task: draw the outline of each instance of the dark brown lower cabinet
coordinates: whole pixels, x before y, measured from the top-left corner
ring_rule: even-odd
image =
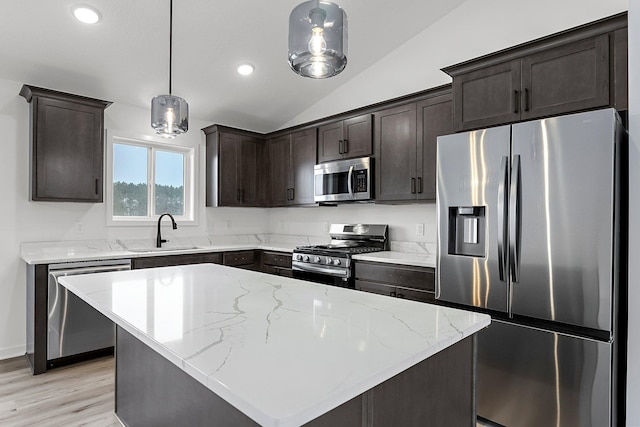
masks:
[[[243,251],[224,252],[223,256],[223,260],[222,265],[228,266],[252,270],[260,270],[260,265],[259,261],[260,257],[259,251],[253,250],[245,250]]]
[[[292,277],[292,255],[288,253],[269,251],[264,251],[262,254],[262,272],[281,276]]]
[[[435,272],[434,268],[386,264],[363,261],[356,261],[355,266],[355,275],[356,279],[355,286],[357,290],[423,302],[435,303]]]

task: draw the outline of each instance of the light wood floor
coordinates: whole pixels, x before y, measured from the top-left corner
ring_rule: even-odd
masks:
[[[114,415],[114,357],[107,357],[66,367],[58,368],[36,376],[32,375],[25,357],[19,357],[0,361],[0,426],[49,426],[53,427],[64,426],[121,427]]]

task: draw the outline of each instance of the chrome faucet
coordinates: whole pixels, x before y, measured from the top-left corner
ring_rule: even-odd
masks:
[[[169,213],[164,213],[162,214],[161,214],[158,220],[157,233],[156,247],[160,249],[163,242],[164,244],[167,240],[162,239],[161,234],[161,221],[164,216],[169,216],[172,222],[172,227],[174,230],[177,229],[177,225],[173,216]]]

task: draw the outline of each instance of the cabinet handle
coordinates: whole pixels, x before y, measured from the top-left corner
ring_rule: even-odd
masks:
[[[420,195],[423,191],[422,181],[422,177],[419,177],[417,178],[418,182],[418,193],[420,193]]]
[[[292,201],[295,200],[295,188],[292,188],[291,191],[291,199]]]
[[[395,297],[396,296],[396,292],[395,291],[391,291],[393,292],[390,292],[390,296]]]
[[[236,194],[236,200],[239,201],[240,201],[240,189],[237,189]]]
[[[416,180],[415,178],[411,178],[411,193],[414,194],[416,193]]]
[[[396,296],[399,298],[405,298],[403,294],[401,293],[396,293]]]
[[[288,188],[287,191],[286,199],[287,201],[291,200],[290,195],[290,190],[292,189]]]
[[[95,194],[98,195],[99,193],[99,180],[97,177],[95,180]]]
[[[514,90],[514,114],[517,114],[519,111],[519,107],[518,109],[520,102],[519,96],[519,92],[518,90]]]
[[[527,88],[525,88],[525,94],[524,107],[524,111],[527,112],[529,111],[529,92]]]
[[[343,154],[346,153],[348,153],[348,140],[344,139],[346,140],[343,140]]]
[[[339,140],[339,154],[343,154],[343,140]]]

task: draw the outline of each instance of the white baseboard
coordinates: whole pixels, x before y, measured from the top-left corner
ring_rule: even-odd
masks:
[[[24,346],[17,346],[13,347],[5,348],[0,348],[0,360],[3,360],[24,355],[26,350]]]

